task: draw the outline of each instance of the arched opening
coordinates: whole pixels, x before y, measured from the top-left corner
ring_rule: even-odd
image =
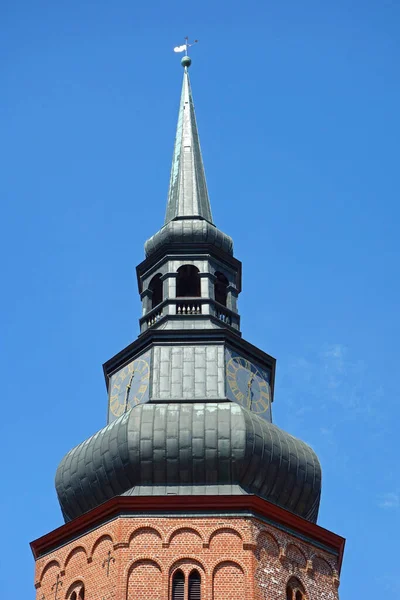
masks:
[[[184,600],[185,582],[185,578],[183,572],[179,570],[174,573],[172,584],[172,595],[171,600]]]
[[[201,578],[199,573],[197,570],[193,570],[189,576],[189,581],[188,600],[201,600]]]
[[[85,600],[85,588],[83,583],[78,581],[74,583],[70,586],[68,591],[66,595],[67,600]]]
[[[214,285],[215,300],[222,305],[227,306],[227,292],[228,280],[225,275],[219,272],[215,272],[216,279]]]
[[[152,293],[151,300],[151,305],[152,309],[162,302],[163,298],[163,283],[161,279],[161,274],[156,274],[151,280],[149,285],[149,289],[150,289]]]
[[[200,297],[200,283],[199,270],[195,266],[191,265],[182,265],[177,271],[176,294],[177,297]]]
[[[286,592],[286,600],[306,600],[306,597],[304,588],[300,582],[297,578],[292,577],[289,581],[287,585]]]

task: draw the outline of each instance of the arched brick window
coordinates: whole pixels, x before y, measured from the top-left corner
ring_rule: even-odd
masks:
[[[152,294],[151,298],[152,304],[152,308],[154,308],[163,301],[163,284],[161,278],[161,274],[156,274],[151,280],[149,286],[150,291],[151,290]]]
[[[306,597],[304,588],[300,582],[297,578],[292,577],[289,581],[287,585],[286,592],[286,600],[306,600]]]
[[[216,279],[214,285],[215,300],[219,303],[225,306],[227,305],[227,292],[228,280],[221,272],[215,272]]]
[[[199,270],[195,266],[191,265],[182,265],[177,271],[176,294],[177,297],[200,297],[200,283]]]
[[[201,600],[201,578],[199,573],[197,570],[193,570],[189,575],[188,596],[188,600]]]
[[[172,582],[172,595],[171,600],[184,600],[185,596],[184,591],[185,593],[185,579],[184,575],[182,571],[178,570],[174,574]]]
[[[66,597],[69,600],[85,600],[85,590],[84,586],[82,582],[77,582],[70,586],[70,587]]]

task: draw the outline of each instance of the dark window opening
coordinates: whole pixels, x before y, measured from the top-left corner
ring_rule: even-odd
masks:
[[[300,581],[295,578],[291,578],[287,585],[286,592],[286,600],[306,600],[305,591]]]
[[[183,265],[177,270],[176,295],[178,297],[200,297],[200,283],[199,270],[195,266],[191,265]]]
[[[184,596],[185,580],[184,575],[182,571],[178,570],[173,576],[172,587],[172,600],[184,600]]]
[[[162,302],[163,296],[163,283],[161,279],[161,274],[156,274],[150,282],[149,287],[152,293],[151,300],[152,298],[152,309]]]
[[[228,280],[221,272],[215,272],[216,280],[214,286],[215,300],[221,304],[227,307],[227,292]]]
[[[71,594],[69,597],[67,592],[67,596],[69,600],[85,600],[85,589],[83,584],[81,583],[77,583],[79,584],[73,584],[73,587],[75,587],[75,589]]]
[[[199,573],[196,569],[190,573],[189,580],[189,587],[188,600],[201,600],[201,578]]]

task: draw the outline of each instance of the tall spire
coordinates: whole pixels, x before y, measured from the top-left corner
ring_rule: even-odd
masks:
[[[171,172],[165,223],[177,218],[187,218],[193,217],[202,218],[212,223],[212,216],[199,140],[193,100],[188,71],[192,60],[186,55],[181,61],[184,68],[183,82]]]

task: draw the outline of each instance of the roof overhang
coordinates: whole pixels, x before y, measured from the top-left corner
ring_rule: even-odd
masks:
[[[336,556],[339,575],[342,562],[345,544],[344,538],[302,518],[255,495],[231,496],[179,496],[117,496],[70,522],[37,539],[30,544],[34,558],[38,559],[87,533],[116,518],[121,518],[155,516],[161,517],[180,516],[188,518],[203,516],[221,515],[230,516],[234,515],[253,516],[262,520],[331,553]]]

